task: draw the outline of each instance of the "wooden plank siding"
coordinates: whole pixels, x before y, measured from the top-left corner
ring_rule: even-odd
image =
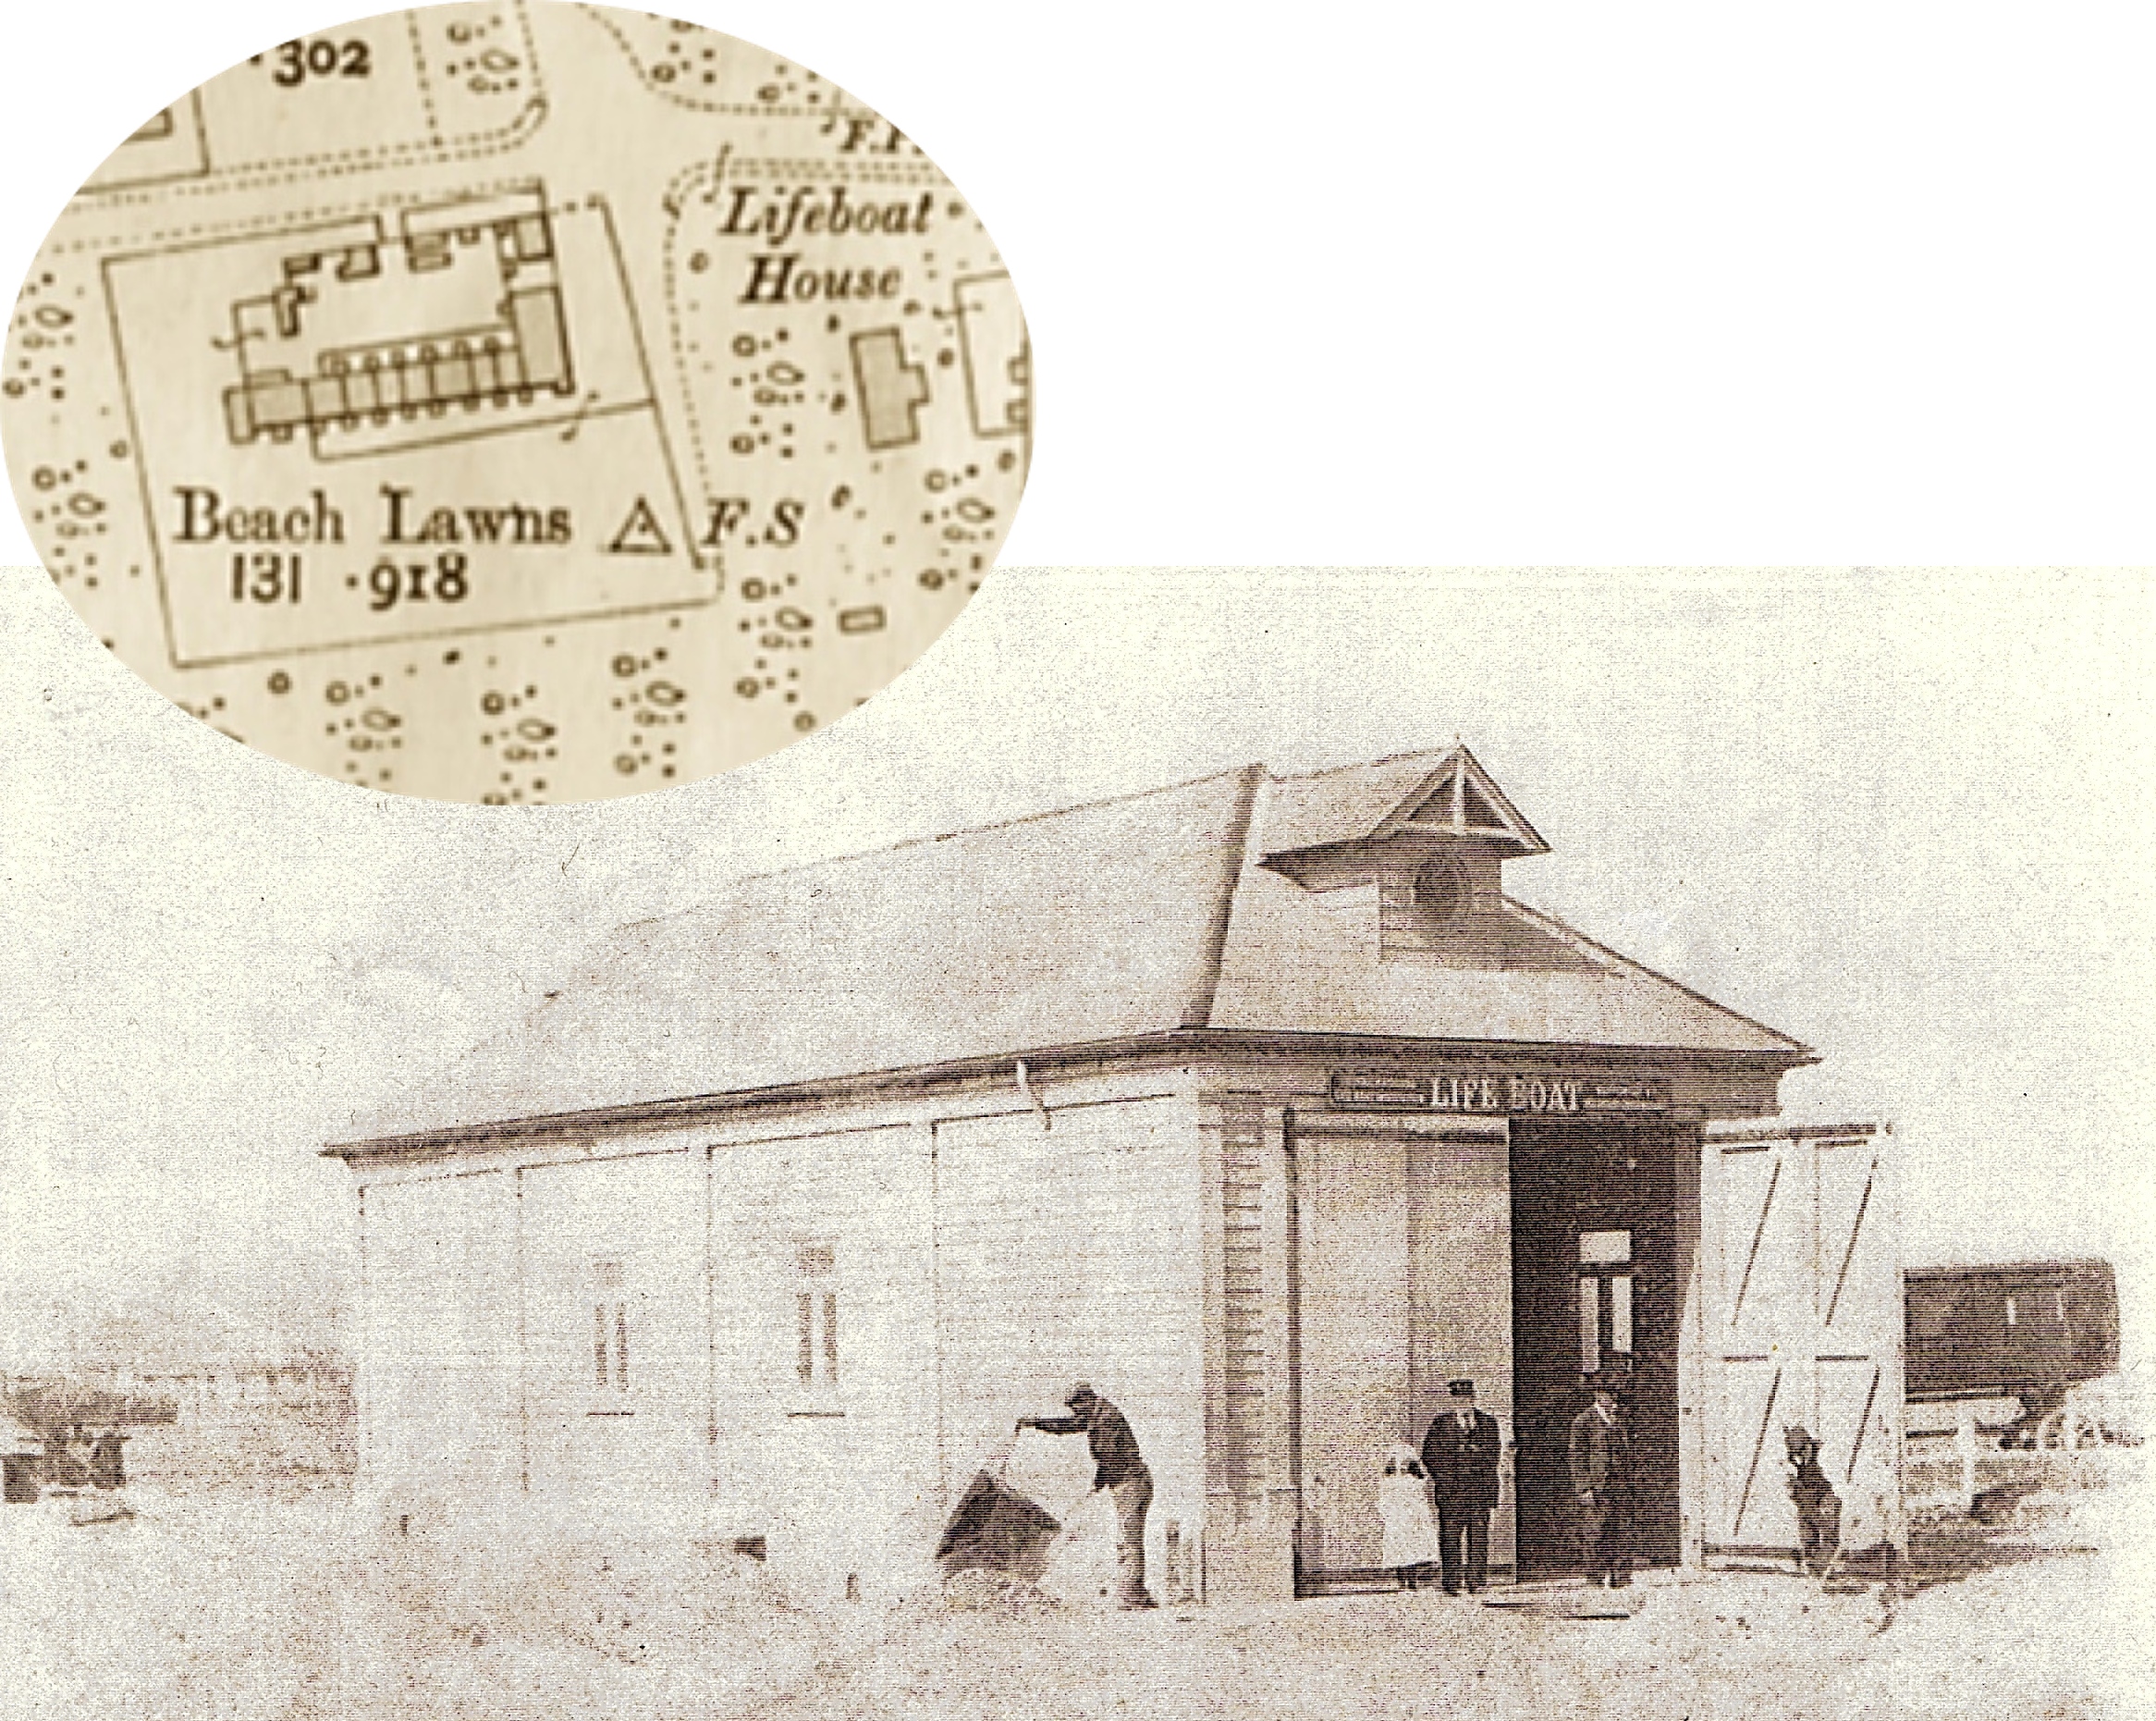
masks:
[[[713,1372],[715,1377],[714,1520],[734,1535],[764,1537],[770,1559],[808,1592],[845,1594],[849,1574],[864,1593],[888,1592],[925,1578],[943,1514],[936,1439],[937,1413],[931,1248],[932,1137],[925,1125],[895,1122],[716,1144],[709,1149]]]
[[[1241,1500],[1261,1495],[1268,1478],[1265,1449],[1268,1361],[1265,1246],[1265,1178],[1262,1104],[1254,1097],[1240,1097],[1222,1115],[1219,1193],[1224,1265],[1221,1305],[1225,1410],[1218,1459],[1219,1484]]]
[[[979,1466],[1004,1446],[1018,1415],[1058,1413],[1070,1384],[1086,1380],[1124,1412],[1155,1479],[1156,1494],[1147,1531],[1149,1558],[1162,1559],[1170,1522],[1194,1534],[1204,1522],[1206,1448],[1200,1146],[1188,1103],[1172,1096],[1050,1108],[1048,1129],[1032,1111],[939,1120],[936,1125],[937,1366],[941,1370],[946,1491],[962,1490]]]
[[[1292,1383],[1289,1343],[1288,1170],[1281,1106],[1260,1092],[1202,1093],[1197,1111],[1207,1163],[1216,1168],[1205,1194],[1212,1268],[1206,1314],[1208,1350],[1207,1506],[1203,1588],[1241,1595],[1292,1596],[1296,1500],[1290,1445]]]
[[[365,1457],[376,1504],[397,1518],[435,1519],[459,1500],[488,1498],[519,1484],[521,1469],[514,1262],[516,1223],[513,1177],[499,1172],[431,1176],[374,1186],[364,1195],[367,1303],[363,1311],[363,1396],[370,1430]]]

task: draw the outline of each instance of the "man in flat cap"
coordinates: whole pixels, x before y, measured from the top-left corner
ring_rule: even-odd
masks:
[[[1094,1491],[1108,1489],[1114,1506],[1119,1530],[1118,1557],[1121,1605],[1126,1609],[1157,1607],[1146,1588],[1145,1574],[1145,1522],[1153,1495],[1153,1481],[1126,1419],[1113,1404],[1098,1395],[1090,1383],[1081,1382],[1071,1388],[1064,1400],[1072,1414],[1060,1418],[1021,1417],[1015,1425],[1055,1434],[1086,1433],[1096,1469]]]
[[[1497,1419],[1476,1408],[1473,1381],[1462,1378],[1449,1383],[1450,1408],[1432,1421],[1422,1446],[1423,1466],[1430,1478],[1439,1515],[1442,1583],[1447,1593],[1478,1592],[1486,1586],[1489,1514],[1498,1505],[1501,1439]]]
[[[1567,1446],[1567,1461],[1574,1494],[1581,1565],[1588,1583],[1622,1587],[1631,1583],[1632,1491],[1630,1431],[1620,1391],[1624,1380],[1621,1371],[1599,1373],[1586,1377],[1594,1399],[1572,1420]]]

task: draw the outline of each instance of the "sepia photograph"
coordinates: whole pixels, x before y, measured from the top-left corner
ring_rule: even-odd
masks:
[[[2156,28],[2122,7],[2025,15],[1915,0],[1284,9],[841,0],[438,0],[364,16],[284,0],[77,0],[0,21],[0,1721],[997,1721],[1014,1714],[1171,1721],[2139,1721],[2156,1707],[2156,551],[2148,77]]]
[[[1077,1714],[1969,1715],[2011,1674],[2033,1715],[2131,1715],[2149,1686],[2148,1005],[2151,596],[2138,577],[2088,572],[1220,570],[1004,571],[921,662],[849,721],[754,767],[661,797],[511,813],[369,795],[268,760],[173,709],[102,652],[34,570],[7,584],[8,1035],[7,1626],[37,1713],[999,1715],[1024,1689]]]

